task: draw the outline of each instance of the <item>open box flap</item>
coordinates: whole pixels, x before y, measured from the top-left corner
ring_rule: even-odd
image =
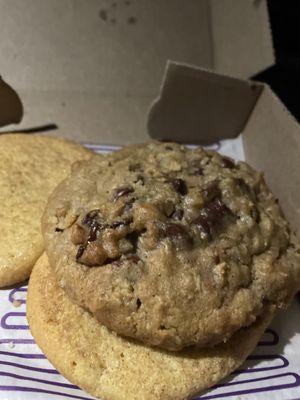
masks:
[[[84,141],[121,144],[146,140],[145,119],[149,106],[156,94],[168,58],[220,71],[229,69],[232,75],[253,74],[272,63],[269,50],[272,46],[264,0],[259,1],[247,0],[225,0],[221,1],[201,0],[189,0],[183,4],[182,0],[113,0],[67,0],[28,0],[24,2],[17,0],[0,0],[2,22],[0,26],[0,50],[1,56],[0,71],[5,78],[18,91],[26,111],[19,129],[55,122],[59,128],[58,134]],[[244,71],[246,59],[251,61]],[[239,20],[239,25],[231,23],[235,20]],[[243,24],[242,34],[238,31]],[[229,66],[228,59],[232,60]]]
[[[168,62],[160,93],[160,97],[152,104],[148,119],[148,131],[151,137],[160,140],[171,140],[179,142],[207,144],[223,139],[237,136],[242,130],[264,86],[246,80],[242,80],[213,73],[199,68],[173,62]]]

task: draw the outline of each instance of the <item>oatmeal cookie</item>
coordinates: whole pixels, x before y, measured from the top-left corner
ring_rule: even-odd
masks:
[[[76,303],[88,309],[104,325],[120,334],[140,340],[146,344],[176,351],[190,345],[210,346],[226,340],[238,329],[251,325],[267,306],[285,307],[299,287],[300,256],[289,227],[276,200],[267,187],[261,174],[242,162],[237,163],[212,151],[206,151],[201,148],[190,149],[173,143],[150,143],[130,147],[101,159],[94,159],[83,164],[57,188],[49,202],[43,218],[43,233],[51,266],[60,285]]]

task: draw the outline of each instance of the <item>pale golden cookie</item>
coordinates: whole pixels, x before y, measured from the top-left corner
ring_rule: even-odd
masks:
[[[236,330],[252,324],[269,303],[279,308],[285,307],[300,285],[300,255],[289,227],[275,198],[267,187],[261,174],[242,162],[237,163],[214,152],[198,148],[192,150],[177,144],[156,142],[126,148],[109,156],[82,163],[53,193],[44,214],[43,225],[46,252],[59,284],[75,302],[91,311],[101,323],[119,334],[137,339],[146,344],[176,351],[193,344],[203,347],[226,341]]]
[[[42,252],[44,247],[40,227],[41,216],[48,198],[55,186],[67,176],[71,169],[71,164],[75,161],[89,158],[93,154],[82,146],[73,142],[53,137],[21,134],[1,134],[0,139],[0,228],[1,235],[0,256],[0,287],[14,284],[28,278],[33,265]]]
[[[190,349],[175,353],[158,350],[121,338],[100,324],[87,312],[70,301],[66,294],[58,286],[50,270],[45,253],[36,263],[30,278],[27,301],[27,315],[31,331],[37,343],[50,361],[65,377],[94,396],[107,400],[176,400],[187,399],[212,386],[239,367],[254,348],[274,314],[271,308],[251,326],[238,332],[225,344],[221,344],[209,349]]]

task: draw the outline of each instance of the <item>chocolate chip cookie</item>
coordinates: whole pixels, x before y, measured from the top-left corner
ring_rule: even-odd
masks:
[[[89,310],[104,325],[122,335],[140,340],[146,344],[176,351],[190,345],[209,346],[228,340],[236,330],[251,324],[271,305],[281,308],[286,306],[300,285],[300,254],[288,224],[283,216],[277,201],[266,186],[262,175],[243,162],[237,163],[214,152],[199,148],[191,149],[172,143],[150,143],[130,147],[108,156],[83,163],[55,191],[48,203],[43,219],[43,232],[50,263],[59,284],[76,303]]]

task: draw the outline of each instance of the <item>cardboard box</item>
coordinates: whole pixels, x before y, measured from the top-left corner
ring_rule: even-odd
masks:
[[[68,2],[39,0],[12,0],[8,2],[0,0],[3,20],[0,34],[7,39],[0,42],[1,61],[0,71],[18,92],[19,96],[0,80],[0,126],[18,122],[24,117],[18,129],[55,122],[59,129],[53,133],[87,142],[118,144],[148,140],[147,130],[153,138],[174,140],[189,143],[205,143],[236,136],[242,132],[247,162],[265,172],[268,183],[279,198],[286,214],[296,230],[300,233],[300,178],[298,172],[300,144],[299,126],[267,85],[229,77],[179,63],[168,63],[159,98],[151,108],[146,129],[146,116],[152,101],[156,97],[167,57],[244,78],[273,63],[273,53],[265,1],[215,0],[190,0],[182,5],[181,0],[127,1],[96,0],[88,2],[73,0]]]
[[[287,217],[296,231],[300,234],[300,178],[298,172],[300,148],[300,127],[267,85],[243,79],[274,63],[265,1],[253,0],[190,0],[183,5],[183,0],[92,1],[26,0],[0,0],[2,22],[0,26],[1,37],[7,39],[0,41],[0,71],[11,87],[0,79],[0,125],[5,132],[10,124],[19,123],[17,130],[56,122],[59,129],[52,133],[87,142],[118,144],[143,141],[152,138],[202,144],[212,143],[221,139],[235,137],[242,132],[246,158],[249,163],[264,172],[268,183],[279,198]],[[297,371],[298,365],[293,359],[292,369],[284,374],[257,378],[262,388],[262,398],[268,397],[267,390],[274,396],[273,389],[296,388],[298,382],[277,385],[273,379],[288,376],[298,377],[292,370]],[[291,333],[295,337],[295,323],[299,308],[295,307],[294,314],[287,320],[278,320],[277,325],[283,332],[280,346],[287,343],[289,355],[297,350],[297,341],[291,341]],[[168,62],[159,92],[158,88],[168,57],[182,62]],[[271,359],[285,362],[285,357],[272,354]],[[271,364],[260,371],[282,368]],[[274,342],[262,341],[267,346],[266,355]],[[273,335],[276,343],[276,331],[268,330]],[[263,384],[263,378],[272,383]],[[256,392],[248,389],[247,394]],[[237,394],[243,393],[239,387]],[[287,359],[284,368],[289,364]]]
[[[91,0],[87,1],[81,0],[0,0],[1,17],[0,32],[0,74],[19,94],[24,107],[24,116],[19,129],[51,123],[57,124],[61,135],[88,142],[116,144],[147,140],[146,117],[150,104],[156,96],[167,59],[196,65],[222,73],[245,78],[269,66],[274,63],[271,37],[265,0]]]

